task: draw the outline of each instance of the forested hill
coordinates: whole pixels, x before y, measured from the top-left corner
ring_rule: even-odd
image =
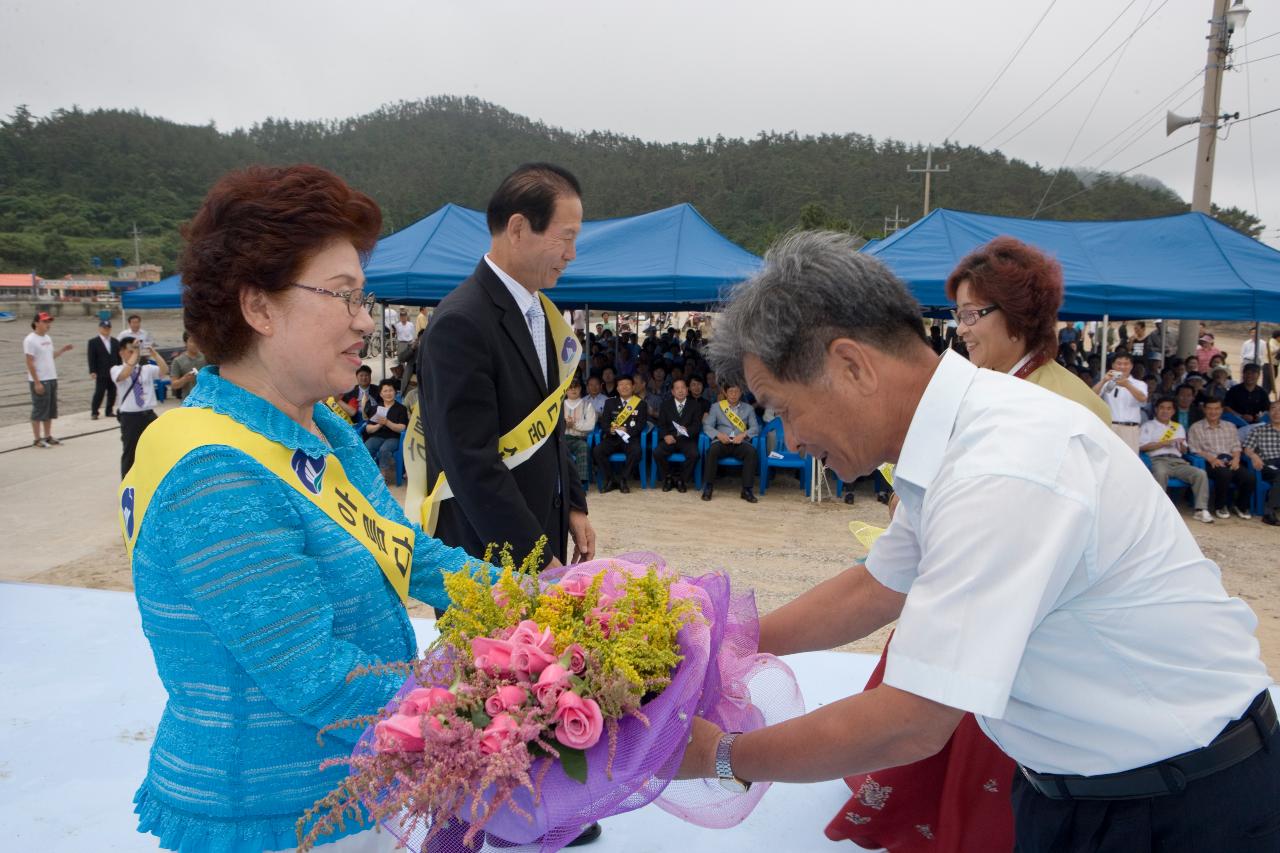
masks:
[[[792,133],[763,133],[751,139],[711,139],[688,143],[655,143],[602,131],[569,133],[473,98],[439,97],[386,106],[361,117],[331,122],[267,120],[247,130],[222,133],[212,126],[189,126],[131,111],[66,109],[38,118],[22,107],[0,124],[0,271],[36,271],[48,277],[87,270],[90,255],[108,259],[125,251],[134,222],[145,237],[142,259],[172,269],[179,247],[176,227],[191,215],[210,184],[223,172],[245,164],[308,162],[331,168],[374,197],[383,207],[388,232],[402,228],[449,201],[481,209],[500,178],[518,163],[542,158],[564,164],[582,179],[588,219],[627,215],[689,201],[730,238],[758,253],[778,234],[798,225],[836,227],[875,238],[898,205],[906,218],[919,215],[922,177],[906,170],[924,163],[923,147],[859,134],[803,136]],[[933,178],[932,205],[1014,216],[1031,215],[1051,177],[1044,169],[992,152],[950,145],[934,151],[934,163],[951,165],[951,173]],[[1094,188],[1046,211],[1047,217],[1071,219],[1138,218],[1186,211],[1187,205],[1168,189],[1087,175]],[[1079,192],[1085,186],[1068,171],[1056,180],[1048,204]],[[1250,224],[1248,214],[1229,210],[1222,217],[1237,226]]]

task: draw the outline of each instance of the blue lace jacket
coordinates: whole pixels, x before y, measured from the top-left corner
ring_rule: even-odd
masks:
[[[376,712],[398,689],[400,676],[346,678],[358,665],[409,659],[417,653],[414,631],[405,610],[368,551],[294,489],[239,450],[210,446],[192,451],[173,468],[153,497],[134,551],[133,576],[143,629],[169,697],[152,746],[148,773],[135,798],[140,831],[158,835],[162,848],[192,853],[253,853],[294,847],[297,817],[344,778],[344,768],[317,769],[326,758],[348,754],[360,730],[336,730],[317,745],[317,729],[339,720]],[[335,454],[353,483],[387,519],[410,523],[383,483],[377,467],[351,427],[321,404],[313,412],[327,445],[262,399],[220,378],[216,367],[206,367],[184,406],[208,408],[229,416],[270,439],[313,456]],[[415,524],[417,536],[411,581],[412,597],[442,607],[448,604],[440,573],[462,567],[471,558],[425,535]]]

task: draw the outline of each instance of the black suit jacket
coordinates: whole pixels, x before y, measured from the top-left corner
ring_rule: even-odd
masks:
[[[696,401],[690,398],[686,398],[682,415],[678,415],[676,401],[672,398],[667,398],[662,403],[658,418],[658,436],[660,441],[669,435],[679,439],[686,437],[679,434],[674,428],[673,423],[678,423],[687,431],[687,437],[697,442],[701,433],[701,424],[704,411],[701,405]]]
[[[586,497],[565,445],[563,412],[552,435],[532,457],[513,469],[506,468],[499,456],[498,439],[517,425],[549,395],[547,375],[555,376],[553,342],[548,330],[548,363],[539,367],[536,351],[524,317],[501,280],[482,258],[473,275],[442,300],[422,338],[418,361],[427,452],[428,486],[433,488],[438,473],[443,469],[455,496],[441,505],[435,534],[441,541],[480,558],[489,544],[511,544],[516,561],[522,560],[543,534],[549,539],[544,563],[554,556],[566,562],[569,509],[586,510]]]
[[[104,346],[100,336],[96,335],[89,340],[86,348],[89,373],[110,379],[109,372],[111,367],[120,365],[122,361],[119,351],[119,343],[114,337],[110,338],[109,346]]]
[[[641,399],[633,413],[623,426],[630,435],[633,443],[638,442],[647,422],[648,408],[645,402]],[[623,408],[624,403],[618,396],[607,399],[602,413],[598,421],[603,435],[610,435],[613,431],[613,422]]]

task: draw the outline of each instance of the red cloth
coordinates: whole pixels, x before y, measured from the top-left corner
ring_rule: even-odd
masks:
[[[912,764],[845,778],[854,794],[827,826],[824,833],[833,841],[848,840],[868,849],[886,848],[891,853],[996,853],[1013,850],[1014,839],[1010,795],[1015,764],[984,735],[972,714],[966,714],[946,746],[936,755]],[[865,688],[874,688],[882,683],[888,651],[888,643]]]

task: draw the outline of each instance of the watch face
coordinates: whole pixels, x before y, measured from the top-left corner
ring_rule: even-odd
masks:
[[[720,785],[725,789],[733,793],[746,793],[749,789],[749,785],[742,782],[734,777],[722,778],[719,778]]]

